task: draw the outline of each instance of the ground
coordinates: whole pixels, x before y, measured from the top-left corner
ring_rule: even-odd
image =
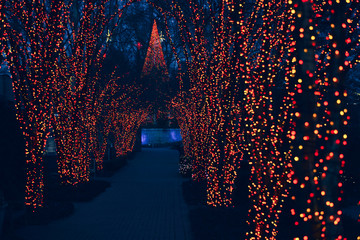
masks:
[[[188,215],[188,208],[183,199],[181,186],[184,179],[178,174],[178,151],[170,149],[158,148],[145,148],[123,168],[110,178],[111,187],[91,202],[75,204],[75,213],[67,218],[53,222],[47,225],[35,226],[28,226],[20,229],[16,232],[20,238],[28,240],[61,240],[66,239],[87,240],[128,239],[135,240],[148,239],[165,240],[178,239],[184,240],[191,239],[190,226]]]

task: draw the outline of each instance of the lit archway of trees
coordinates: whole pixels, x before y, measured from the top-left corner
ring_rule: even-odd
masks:
[[[243,157],[248,159],[251,167],[249,191],[250,205],[248,221],[250,227],[246,239],[277,239],[279,217],[291,183],[292,187],[291,198],[299,207],[291,210],[295,224],[303,231],[294,231],[295,237],[323,239],[341,239],[341,182],[338,177],[343,173],[344,159],[343,148],[347,143],[346,127],[349,118],[344,99],[347,95],[343,83],[347,71],[359,62],[358,44],[359,0],[321,2],[285,0],[276,2],[264,0],[238,2],[226,0],[212,1],[147,1],[164,16],[165,30],[179,68],[180,93],[171,101],[184,138],[185,154],[193,160],[193,181],[207,181],[207,203],[211,206],[232,206],[232,193],[237,170]],[[102,159],[105,153],[107,138],[112,130],[116,135],[115,144],[118,157],[132,150],[137,129],[150,111],[150,107],[136,103],[142,91],[133,85],[118,87],[122,80],[114,73],[107,76],[111,80],[103,82],[102,66],[111,34],[121,16],[122,9],[137,1],[129,1],[120,8],[111,1],[87,1],[68,4],[58,0],[40,1],[23,1],[1,1],[0,8],[2,48],[10,65],[15,90],[17,114],[26,142],[27,183],[25,203],[33,208],[43,206],[43,173],[42,158],[44,146],[51,127],[54,127],[59,152],[59,173],[65,184],[75,184],[89,180],[89,158],[95,156],[98,170],[102,169]],[[172,20],[177,22],[177,31],[172,32],[169,27]],[[174,35],[181,40],[181,52],[175,42]]]

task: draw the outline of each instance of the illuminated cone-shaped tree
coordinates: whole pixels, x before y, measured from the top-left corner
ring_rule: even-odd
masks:
[[[298,19],[296,27],[297,51],[296,61],[297,65],[296,74],[298,97],[297,115],[298,119],[298,128],[297,135],[298,149],[294,164],[295,174],[293,181],[293,193],[294,207],[291,212],[295,219],[295,226],[291,237],[303,239],[343,239],[341,221],[342,182],[340,178],[345,163],[344,152],[344,147],[347,143],[347,134],[345,128],[349,120],[348,111],[345,104],[347,93],[344,89],[344,83],[346,71],[358,62],[359,54],[355,55],[356,43],[358,36],[355,31],[359,23],[359,1],[331,1],[319,2],[295,1],[294,4]]]
[[[143,77],[148,75],[152,73],[156,70],[162,73],[160,76],[156,76],[160,80],[164,81],[168,79],[168,72],[161,44],[161,40],[159,34],[157,26],[155,19],[154,21],[150,38],[149,47],[148,47],[144,65],[143,66],[142,72],[141,76]]]
[[[151,99],[153,107],[153,113],[154,121],[156,121],[156,112],[165,107],[166,103],[169,98],[169,75],[166,62],[165,61],[163,50],[161,43],[163,39],[161,39],[159,33],[157,25],[156,20],[154,20],[150,37],[149,46],[148,46],[144,64],[142,70],[141,76],[143,85],[147,90],[147,94],[150,101]]]
[[[58,60],[64,34],[64,11],[65,7],[63,1],[54,0],[42,1],[26,1],[18,0],[16,1],[0,1],[0,20],[1,22],[0,31],[4,34],[1,39],[1,45],[4,46],[11,72],[13,82],[15,97],[15,104],[17,111],[17,115],[25,140],[26,172],[25,204],[34,209],[43,206],[43,156],[46,140],[50,132],[50,123],[53,112],[53,107],[52,103],[56,69],[59,67]]]

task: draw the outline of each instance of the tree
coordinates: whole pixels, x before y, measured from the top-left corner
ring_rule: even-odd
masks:
[[[81,182],[89,181],[90,172],[89,165],[91,157],[94,157],[94,150],[97,144],[97,134],[96,127],[98,116],[101,110],[101,95],[114,85],[111,83],[116,79],[111,79],[108,81],[103,81],[101,72],[109,43],[107,34],[111,32],[121,17],[123,10],[134,1],[126,2],[123,7],[113,8],[112,1],[88,1],[73,1],[68,10],[70,14],[68,18],[64,47],[61,51],[60,66],[56,71],[56,96],[54,99],[54,106],[56,109],[56,114],[53,121],[54,125],[58,155],[59,174],[61,179],[64,184],[68,184],[75,185]],[[101,165],[102,159],[96,158],[97,168],[102,169]],[[116,78],[113,74],[109,76]]]
[[[179,2],[161,5],[162,11],[176,19],[179,26],[179,35],[184,44],[182,48],[185,61],[186,74],[180,74],[180,89],[190,88],[186,95],[181,92],[174,102],[174,105],[177,109],[180,124],[188,142],[183,145],[191,147],[191,154],[193,170],[192,179],[198,181],[207,180],[207,203],[212,206],[232,206],[231,195],[241,154],[239,154],[238,142],[241,138],[239,128],[235,125],[238,118],[239,110],[235,105],[235,99],[238,86],[232,76],[232,58],[234,39],[231,22],[229,15],[234,5],[233,1],[214,1],[210,3],[204,3],[200,1],[190,1],[188,7]],[[181,66],[180,55],[174,51],[179,66]],[[179,115],[184,112],[186,113],[186,117]],[[185,78],[189,81],[184,83]]]
[[[346,105],[347,92],[344,85],[346,73],[357,64],[359,56],[357,51],[358,45],[354,40],[358,38],[356,34],[359,21],[359,1],[344,1],[317,3],[312,3],[299,1],[294,3],[298,15],[297,34],[296,78],[298,82],[297,86],[299,95],[297,110],[298,134],[297,139],[299,147],[295,161],[295,175],[293,180],[294,190],[292,198],[298,207],[291,210],[294,218],[296,229],[293,234],[297,237],[304,237],[318,239],[342,239],[341,215],[342,187],[343,183],[340,179],[345,163],[344,148],[347,144],[347,134],[346,127],[350,119]]]
[[[249,195],[250,203],[248,221],[250,228],[247,234],[246,239],[276,239],[278,231],[278,224],[284,201],[288,194],[288,187],[292,173],[292,151],[289,144],[294,137],[293,99],[294,91],[291,80],[292,69],[290,64],[292,47],[294,43],[291,37],[291,28],[294,18],[290,4],[286,1],[254,1],[250,16],[246,19],[246,13],[248,6],[241,4],[239,8],[244,17],[236,20],[239,25],[236,38],[236,45],[240,46],[234,55],[236,59],[238,84],[243,84],[243,89],[240,93],[238,99],[242,115],[240,126],[244,134],[244,141],[241,145],[241,149],[249,160],[250,168]]]
[[[56,77],[55,71],[59,66],[59,58],[61,50],[64,33],[65,13],[65,2],[56,0],[42,1],[32,1],[23,0],[19,1],[0,1],[0,17],[2,22],[0,31],[4,34],[1,38],[1,44],[4,48],[10,68],[12,77],[15,95],[15,106],[17,110],[17,116],[25,141],[26,175],[25,204],[34,209],[43,206],[43,154],[50,127],[51,118],[54,113],[53,108],[53,87]]]

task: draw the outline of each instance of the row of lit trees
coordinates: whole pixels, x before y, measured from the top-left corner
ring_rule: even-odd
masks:
[[[129,134],[130,130],[136,131],[147,112],[147,108],[141,108],[130,104],[125,106],[125,102],[134,96],[139,96],[139,90],[135,95],[131,95],[133,86],[128,86],[122,97],[114,98],[117,92],[122,89],[119,85],[120,80],[115,73],[105,77],[102,73],[102,64],[106,56],[109,35],[121,18],[123,10],[134,1],[128,1],[122,7],[110,0],[98,1],[70,1],[50,0],[46,1],[36,0],[23,0],[21,1],[1,1],[0,5],[1,29],[1,40],[2,52],[6,55],[12,77],[16,102],[17,115],[25,139],[26,171],[26,195],[25,204],[34,209],[43,206],[43,157],[46,141],[52,129],[54,133],[57,147],[59,173],[62,183],[75,185],[89,180],[90,168],[90,158],[95,158],[97,170],[102,169],[102,160],[106,147],[107,136],[112,129],[130,142],[125,147],[127,152],[132,149],[134,135]],[[107,103],[115,101],[132,113],[116,119],[110,116],[118,114],[116,108],[106,108]],[[116,125],[124,125],[124,122],[130,122],[131,129],[120,128]]]
[[[286,1],[281,1],[275,4],[265,1],[258,1],[239,4],[229,1],[218,1],[208,6],[193,0],[191,17],[177,5],[172,6],[181,28],[185,43],[189,42],[189,46],[184,47],[186,55],[190,55],[187,65],[191,88],[189,93],[180,95],[174,103],[179,112],[187,112],[186,117],[179,115],[180,125],[190,141],[191,150],[190,155],[193,161],[193,180],[207,180],[207,204],[214,206],[232,206],[231,196],[238,168],[244,152],[248,157],[251,167],[249,193],[251,203],[249,211],[249,223],[251,231],[247,232],[249,238],[265,238],[276,235],[276,228],[282,205],[283,198],[287,195],[287,189],[291,174],[291,153],[289,141],[294,137],[292,114],[293,104],[293,93],[289,82],[291,70],[289,62],[290,48],[294,44],[290,36],[293,18],[290,7]],[[274,102],[273,96],[277,92],[281,93],[278,102]],[[204,23],[209,19],[213,21],[210,30]]]
[[[155,6],[169,18],[175,18],[179,27],[178,37],[184,42],[182,55],[176,51],[179,66],[188,71],[179,74],[180,83],[189,82],[180,86],[183,90],[172,102],[183,136],[185,154],[192,158],[193,168],[193,181],[207,180],[208,204],[214,206],[232,206],[231,196],[236,170],[243,154],[250,164],[250,177],[249,192],[250,206],[248,220],[249,228],[247,239],[276,239],[280,215],[284,202],[289,195],[297,202],[299,209],[292,209],[291,214],[295,216],[294,224],[302,228],[292,236],[307,239],[340,239],[340,221],[342,213],[337,202],[341,201],[341,182],[338,177],[343,173],[344,157],[342,148],[347,144],[346,126],[349,120],[344,99],[347,95],[343,83],[347,71],[359,61],[358,47],[359,1],[318,2],[285,0],[276,2],[261,0],[238,3],[219,0],[205,3],[201,1],[189,1],[185,4],[177,0],[166,4],[160,1]]]
[[[238,147],[241,137],[239,129],[236,125],[239,113],[238,108],[233,106],[238,93],[232,90],[238,88],[232,75],[232,57],[234,38],[231,28],[232,24],[229,14],[234,3],[230,1],[217,1],[205,3],[196,1],[189,1],[186,5],[181,2],[172,1],[171,3],[157,5],[168,18],[175,18],[178,23],[179,31],[178,35],[183,41],[183,53],[174,52],[180,66],[186,70],[186,74],[180,74],[181,92],[173,101],[173,107],[178,119],[184,139],[185,152],[192,160],[192,177],[194,181],[207,181],[207,201],[210,206],[232,206],[231,194],[233,187],[240,156]],[[185,64],[182,65],[181,57],[185,59]]]

